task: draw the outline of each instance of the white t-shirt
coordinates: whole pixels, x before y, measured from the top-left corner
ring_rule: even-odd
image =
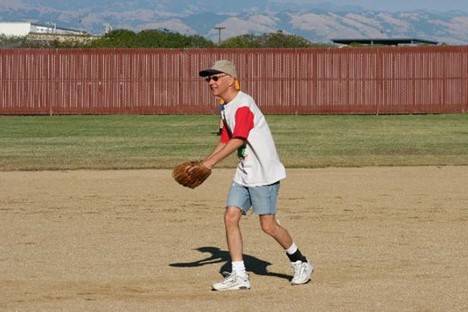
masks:
[[[221,133],[221,142],[226,143],[232,138],[241,138],[246,140],[246,145],[238,149],[238,154],[240,161],[236,170],[234,178],[234,182],[246,186],[259,186],[272,184],[286,177],[286,172],[284,167],[279,158],[271,132],[264,116],[251,96],[241,91],[239,91],[235,98],[228,103],[224,104],[221,109],[221,116],[225,124]]]

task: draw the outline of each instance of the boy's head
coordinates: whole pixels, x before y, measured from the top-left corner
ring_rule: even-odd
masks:
[[[214,63],[212,67],[201,71],[200,70],[199,75],[202,77],[206,77],[215,75],[223,73],[228,75],[235,79],[237,79],[237,72],[235,66],[231,61],[227,60],[219,60]]]
[[[230,99],[240,88],[240,86],[237,77],[237,72],[235,66],[231,61],[227,60],[217,60],[211,68],[205,69],[199,72],[200,76],[205,78],[205,79],[209,84],[211,90],[214,95],[224,100]]]

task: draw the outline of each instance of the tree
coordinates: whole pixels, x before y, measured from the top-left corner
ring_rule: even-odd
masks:
[[[87,46],[91,47],[132,48],[201,48],[215,46],[212,42],[200,36],[196,35],[191,36],[165,30],[153,29],[140,31],[139,34],[129,30],[120,29],[112,31],[101,38],[92,42]]]
[[[226,40],[221,43],[220,47],[225,48],[260,48],[261,44],[259,40],[258,41],[258,36],[256,36],[252,34],[244,34],[246,35],[235,36],[237,37],[232,37]]]
[[[66,41],[52,40],[44,40],[32,39],[28,36],[20,37],[8,37],[0,34],[0,48],[66,48],[81,47],[82,45],[81,43],[75,40]]]
[[[116,47],[127,48],[134,47],[136,43],[136,39],[137,37],[136,33],[130,30],[124,29],[117,29],[107,33],[102,37],[91,42],[87,45],[88,47],[99,48],[118,48]]]
[[[137,46],[141,47],[164,48],[194,48],[209,47],[214,46],[212,42],[200,36],[193,36],[185,35],[178,33],[172,32],[165,30],[144,30],[137,34]]]
[[[25,38],[23,37],[14,37],[2,35],[0,35],[0,48],[19,48],[24,47],[25,42]]]
[[[279,31],[275,33],[265,33],[261,35],[257,35],[249,34],[233,37],[224,41],[220,46],[224,48],[303,48],[312,47],[313,45],[311,42],[301,36],[285,34]]]
[[[48,40],[33,40],[26,37],[19,38],[13,38],[0,36],[0,48],[107,48],[177,48],[181,49],[186,48],[209,48],[217,46],[213,42],[199,35],[185,35],[165,29],[153,29],[143,30],[137,33],[133,31],[125,29],[117,29],[109,32],[100,38],[84,42],[78,40],[60,41],[56,40],[52,41]],[[226,48],[305,48],[325,45],[313,44],[309,41],[301,36],[286,34],[280,31],[273,33],[265,33],[260,35],[248,34],[242,35],[225,40],[219,47]]]
[[[308,40],[300,36],[294,35],[288,35],[283,33],[279,31],[280,32],[266,34],[260,38],[262,42],[265,47],[274,48],[302,48],[311,47],[312,43]]]

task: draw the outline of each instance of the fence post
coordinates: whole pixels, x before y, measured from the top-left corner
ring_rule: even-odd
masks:
[[[465,70],[462,69],[462,89],[461,91],[464,95],[464,103],[462,103],[462,113],[464,113],[468,112],[468,52],[465,50],[462,51],[462,59],[466,61],[461,63],[465,65]],[[464,53],[464,57],[463,56]]]
[[[376,72],[377,83],[377,87],[376,94],[377,92],[376,100],[377,98],[376,109],[376,113],[377,117],[380,113],[380,110],[383,103],[381,103],[383,100],[383,56],[380,48],[378,48],[377,51],[377,58],[376,62],[377,67]]]
[[[45,96],[47,103],[49,107],[49,116],[53,116],[53,105],[54,100],[52,95],[55,95],[55,92],[52,91],[55,89],[55,81],[53,73],[54,71],[54,61],[56,53],[56,48],[53,53],[48,54],[47,70],[47,74],[48,86],[46,89],[47,94]]]

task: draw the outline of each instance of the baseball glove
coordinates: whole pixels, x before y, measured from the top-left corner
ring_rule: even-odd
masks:
[[[188,161],[180,164],[176,166],[173,170],[172,176],[178,183],[182,185],[193,189],[201,184],[209,177],[211,173],[211,169],[210,169],[203,165],[201,161]]]

